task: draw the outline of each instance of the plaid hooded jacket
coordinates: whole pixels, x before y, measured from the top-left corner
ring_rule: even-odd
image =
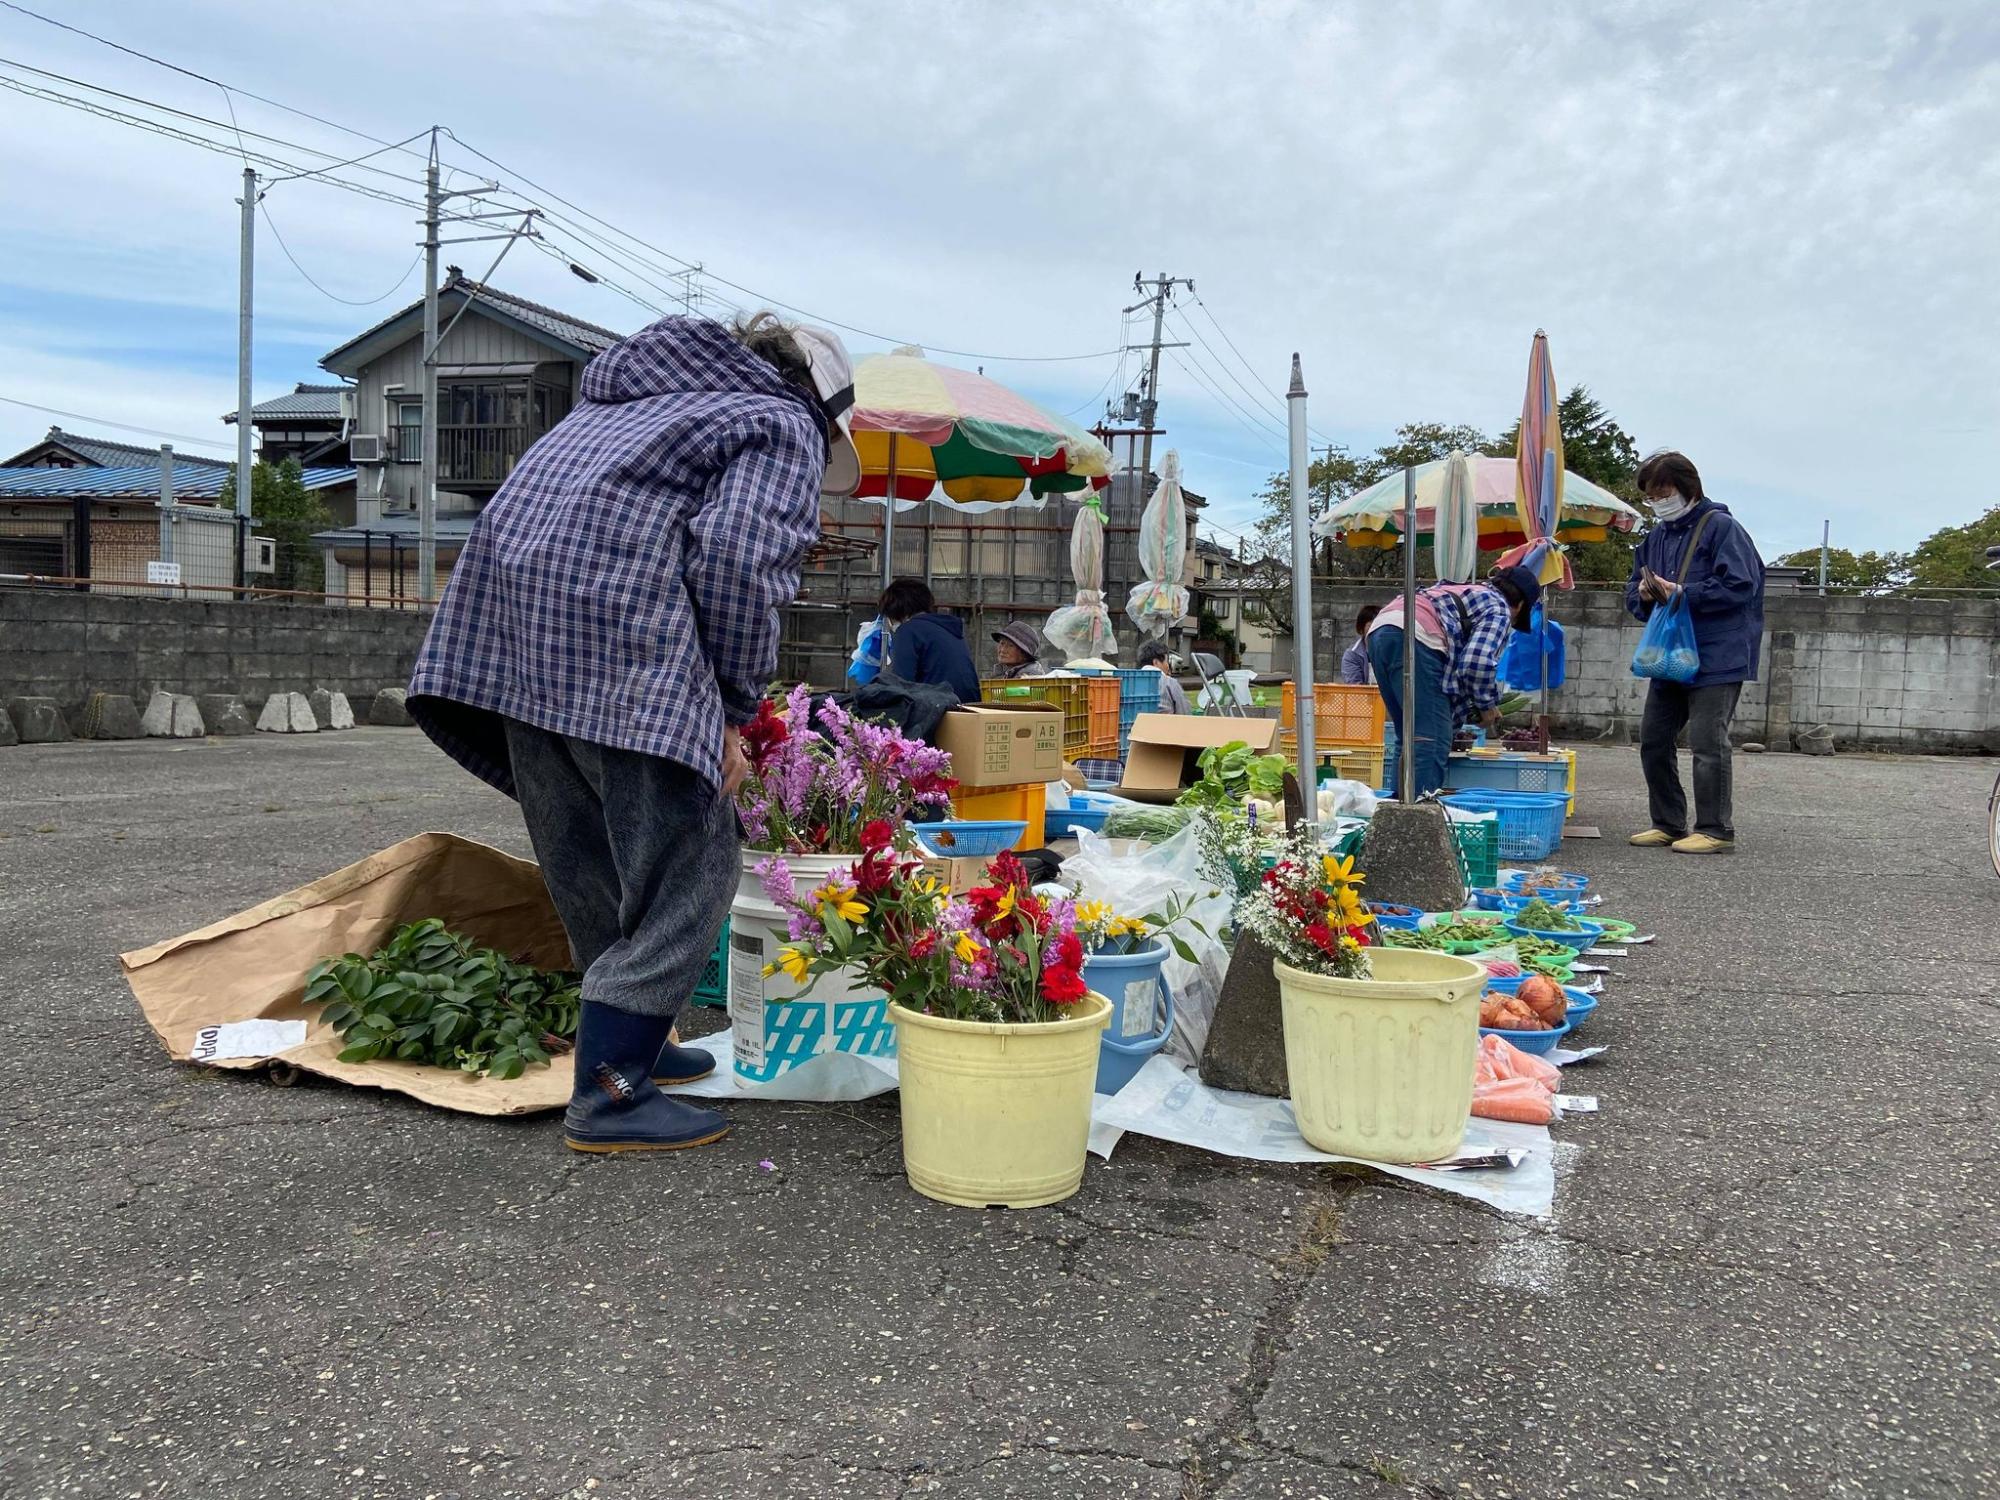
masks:
[[[426,733],[466,769],[509,795],[517,795],[504,736],[503,716],[583,740],[674,760],[718,784],[723,725],[749,721],[776,668],[779,608],[794,599],[805,554],[819,535],[819,494],[828,456],[822,420],[807,396],[715,322],[668,317],[617,344],[587,367],[578,406],[526,454],[479,519],[452,573],[411,679],[408,707]]]

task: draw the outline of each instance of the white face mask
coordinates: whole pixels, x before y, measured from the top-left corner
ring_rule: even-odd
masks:
[[[1647,502],[1657,519],[1667,522],[1677,519],[1691,508],[1688,500],[1676,490],[1662,497],[1654,498],[1649,497]]]

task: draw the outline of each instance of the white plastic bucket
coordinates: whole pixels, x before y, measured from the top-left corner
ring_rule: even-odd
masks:
[[[893,1055],[896,1035],[888,1017],[885,996],[839,973],[821,976],[808,997],[795,999],[802,987],[782,973],[763,974],[789,942],[789,915],[768,898],[753,867],[771,856],[745,850],[738,891],[731,908],[728,989],[734,1072],[745,1081],[767,1082],[824,1052],[845,1051],[863,1055]],[[794,855],[784,857],[802,893],[858,861],[857,855]]]

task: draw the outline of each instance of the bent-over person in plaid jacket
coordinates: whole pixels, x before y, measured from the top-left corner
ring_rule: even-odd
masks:
[[[848,355],[835,335],[761,314],[733,328],[697,318],[665,318],[611,348],[585,370],[579,405],[523,457],[478,521],[454,569],[412,676],[408,708],[427,734],[466,769],[517,799],[583,978],[575,1089],[565,1121],[566,1144],[583,1151],[661,1150],[704,1144],[727,1134],[726,1118],[662,1092],[713,1070],[711,1055],[672,1043],[669,1034],[718,937],[741,863],[733,796],[746,770],[737,729],[752,718],[777,666],[778,610],[794,598],[805,554],[818,537],[820,494],[851,494],[861,474],[848,429],[854,393]]]

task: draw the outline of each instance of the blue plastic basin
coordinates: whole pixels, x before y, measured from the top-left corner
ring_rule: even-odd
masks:
[[[1562,986],[1568,1006],[1566,1017],[1568,1031],[1577,1031],[1598,1006],[1598,998],[1572,986]],[[1524,979],[1530,975],[1507,978],[1489,978],[1485,986],[1486,990],[1509,994],[1516,993]],[[1511,1038],[1513,1033],[1501,1033]]]
[[[992,857],[1011,849],[1024,835],[1027,827],[1026,820],[1006,821],[948,820],[938,822],[916,823],[911,825],[928,852],[941,857]]]
[[[1481,1034],[1497,1036],[1524,1053],[1541,1056],[1553,1051],[1565,1035],[1573,1028],[1566,1022],[1563,1026],[1542,1031],[1526,1031],[1480,1027]]]
[[[1506,929],[1518,935],[1531,936],[1582,952],[1592,948],[1603,935],[1603,926],[1578,917],[1578,931],[1555,931],[1537,930],[1526,926],[1510,915],[1505,922]]]

